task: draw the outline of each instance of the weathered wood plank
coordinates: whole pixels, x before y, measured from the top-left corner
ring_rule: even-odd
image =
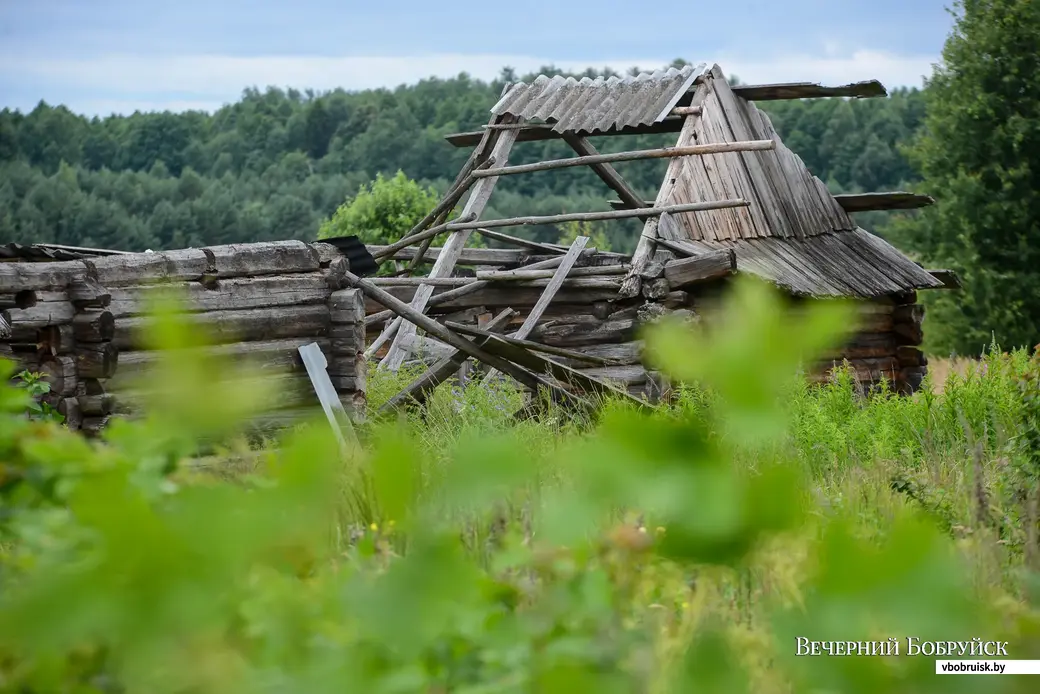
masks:
[[[636,336],[639,324],[636,318],[625,318],[602,320],[589,317],[585,320],[564,323],[552,321],[537,326],[531,335],[531,339],[551,346],[566,347],[575,347],[600,343],[619,343],[633,340]]]
[[[325,303],[330,293],[326,277],[320,272],[281,276],[267,276],[252,278],[234,278],[220,281],[215,288],[209,289],[198,283],[187,283],[176,285],[141,285],[112,288],[112,301],[108,308],[117,319],[143,313],[146,309],[150,292],[160,292],[172,289],[180,294],[187,302],[182,307],[188,312],[270,308],[296,305]]]
[[[91,274],[88,266],[79,261],[53,262],[35,263],[13,262],[0,263],[0,294],[13,294],[25,290],[65,290],[72,281],[81,280]]]
[[[732,88],[735,93],[745,99],[753,101],[784,100],[815,98],[842,97],[867,98],[887,96],[887,89],[877,80],[868,80],[833,87],[823,86],[817,83],[804,82],[782,83],[755,85],[743,85]]]
[[[671,289],[681,289],[687,286],[728,276],[736,271],[736,257],[733,250],[727,249],[671,261],[664,265],[664,277]]]
[[[552,276],[542,294],[514,336],[517,340],[527,338],[563,285],[568,275],[581,253],[588,243],[589,238],[584,236],[578,236],[573,242],[561,263]],[[496,373],[492,368],[486,375],[483,381],[487,385],[494,377]]]
[[[890,192],[877,192],[857,194],[843,194],[835,195],[834,198],[847,213],[852,213],[870,211],[918,209],[934,204],[934,199],[929,196],[902,191],[894,191]]]
[[[252,277],[270,275],[284,275],[296,273],[317,272],[320,268],[320,258],[317,250],[302,241],[290,240],[284,241],[242,244],[232,244],[208,247],[202,250],[211,257],[216,276],[220,279],[236,277]]]

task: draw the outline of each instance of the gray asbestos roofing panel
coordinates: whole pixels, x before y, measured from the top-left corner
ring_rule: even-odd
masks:
[[[662,121],[705,68],[704,64],[697,66],[687,65],[680,69],[672,68],[626,77],[592,78],[554,77],[540,76],[530,83],[518,83],[510,87],[490,111],[496,115],[508,114],[529,120],[537,119],[554,123],[554,131],[599,132],[611,129],[650,124]]]

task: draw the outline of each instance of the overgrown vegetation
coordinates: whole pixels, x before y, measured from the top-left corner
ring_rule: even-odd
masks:
[[[363,447],[341,458],[324,422],[293,432],[240,475],[213,475],[186,462],[202,439],[232,436],[242,418],[264,403],[264,383],[247,378],[248,365],[194,361],[182,350],[202,339],[165,306],[157,339],[170,348],[153,378],[165,385],[143,421],[114,425],[102,443],[89,443],[57,425],[25,417],[29,394],[24,388],[0,387],[3,509],[0,549],[0,690],[25,692],[611,692],[976,692],[977,679],[936,677],[932,657],[905,655],[905,638],[1007,641],[1010,658],[1040,656],[1040,612],[1037,608],[1035,437],[1021,435],[1035,419],[1037,356],[993,353],[979,370],[946,382],[942,395],[857,396],[848,377],[814,390],[796,377],[799,365],[835,343],[849,324],[842,307],[826,304],[792,318],[766,287],[743,282],[731,298],[728,321],[708,338],[686,325],[661,323],[646,334],[653,361],[686,385],[674,406],[650,415],[607,402],[595,421],[577,421],[550,408],[539,419],[513,420],[519,395],[507,388],[440,389],[424,410],[362,426]],[[902,657],[795,657],[797,639],[902,641]],[[1028,678],[986,679],[986,692],[1031,691]],[[372,406],[394,389],[375,383]]]

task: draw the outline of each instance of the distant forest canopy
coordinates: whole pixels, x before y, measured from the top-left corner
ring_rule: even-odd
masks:
[[[379,173],[391,176],[398,171],[443,193],[469,153],[444,141],[445,134],[481,129],[505,82],[516,78],[508,67],[497,80],[488,83],[462,75],[390,89],[317,93],[292,89],[246,89],[239,101],[210,114],[161,112],[91,119],[42,102],[29,113],[0,110],[0,242],[46,242],[127,250],[160,249],[280,239],[315,239],[320,223]],[[826,99],[762,103],[783,139],[835,193],[905,189],[917,179],[900,148],[920,126],[924,117],[924,95],[917,89],[898,89],[887,98],[854,100]],[[613,193],[585,167],[503,178],[484,217],[488,218],[608,209]],[[619,172],[651,200],[664,173],[664,160],[618,164]],[[510,164],[574,155],[561,141],[518,143],[510,157]],[[602,152],[673,145],[674,135],[594,138]],[[605,222],[593,231],[605,234],[616,250],[634,247],[637,226],[632,222]],[[859,224],[883,234],[891,212],[860,215]],[[565,229],[529,228],[517,231],[542,240],[556,240]],[[609,73],[588,69],[590,78]],[[566,74],[548,67],[546,74]]]

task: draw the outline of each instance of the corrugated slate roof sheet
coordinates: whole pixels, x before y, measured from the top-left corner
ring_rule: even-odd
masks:
[[[496,115],[508,114],[530,120],[535,119],[555,122],[554,131],[594,132],[654,123],[663,119],[706,68],[703,64],[695,67],[688,65],[680,69],[673,68],[626,77],[592,78],[554,77],[540,76],[531,83],[518,83],[510,87],[490,111]]]

